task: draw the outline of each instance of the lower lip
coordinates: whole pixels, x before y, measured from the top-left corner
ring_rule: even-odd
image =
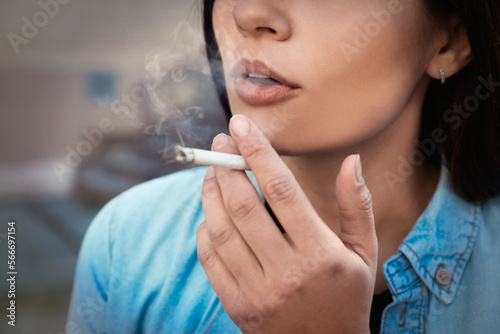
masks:
[[[283,85],[267,86],[266,87],[258,86],[252,83],[244,77],[240,77],[235,79],[235,89],[238,96],[245,102],[252,105],[267,105],[279,102],[291,97],[298,89]]]

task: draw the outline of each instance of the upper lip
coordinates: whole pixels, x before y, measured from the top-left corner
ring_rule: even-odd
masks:
[[[293,88],[300,88],[299,85],[289,80],[283,76],[277,73],[264,63],[258,60],[251,61],[247,59],[242,59],[234,66],[231,72],[231,75],[236,78],[243,77],[250,73],[268,76],[269,77],[281,83],[286,86]]]

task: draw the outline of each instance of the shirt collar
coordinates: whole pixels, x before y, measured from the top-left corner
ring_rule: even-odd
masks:
[[[400,252],[405,256],[418,276],[432,293],[445,304],[451,303],[457,294],[464,270],[473,250],[482,218],[479,205],[469,203],[455,194],[451,187],[448,170],[442,165],[439,183],[435,193],[428,206],[422,214],[409,234],[399,248]]]

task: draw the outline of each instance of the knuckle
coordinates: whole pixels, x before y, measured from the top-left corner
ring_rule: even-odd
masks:
[[[267,147],[265,143],[262,139],[262,138],[259,137],[254,140],[250,141],[246,141],[240,144],[239,146],[240,152],[244,153],[247,159],[252,160],[260,159],[259,158],[265,151]]]
[[[331,261],[327,263],[326,263],[322,266],[322,270],[320,271],[321,275],[321,279],[324,281],[331,282],[329,281],[334,280],[341,275],[342,275],[345,270],[345,266],[339,262],[337,261]]]
[[[208,182],[206,183],[205,183],[202,189],[202,202],[206,200],[210,200],[216,198],[218,195],[219,190],[218,185],[214,182]]]
[[[234,228],[233,228],[226,225],[213,229],[209,229],[209,237],[211,241],[215,244],[219,245],[223,245],[229,242],[234,232]]]
[[[218,260],[218,255],[215,249],[213,248],[209,248],[208,250],[201,252],[199,249],[197,252],[197,256],[199,261],[202,266],[206,268],[210,268],[214,266]]]
[[[372,214],[372,197],[370,192],[366,189],[366,191],[363,191],[363,193],[357,207],[357,210],[361,213],[368,216]]]
[[[206,229],[206,221],[204,221],[197,227],[196,231],[196,235],[198,239],[199,238],[202,232],[203,233]]]
[[[304,279],[300,279],[295,282],[288,282],[281,287],[281,293],[284,298],[288,300],[295,298],[293,297],[304,295],[307,289],[307,288],[305,284]]]
[[[339,204],[339,209],[341,214],[348,219],[354,219],[361,218],[372,219],[373,215],[372,198],[371,193],[366,189],[357,197],[353,199],[344,199],[338,198]]]
[[[274,178],[269,181],[265,187],[264,191],[267,198],[276,203],[280,202],[281,203],[286,206],[293,205],[295,200],[295,190],[293,181],[291,177],[287,175],[288,176],[279,176]]]
[[[304,278],[305,280],[304,274],[300,266],[295,265],[291,266],[283,275],[279,287],[275,287],[280,291],[280,295],[285,299],[289,299],[298,294],[303,293],[305,287],[304,284]]]
[[[251,214],[255,211],[256,207],[256,202],[248,198],[236,198],[234,197],[228,200],[228,210],[231,216],[238,218],[243,218]]]
[[[231,173],[229,170],[221,168],[219,168],[218,171],[217,178],[217,182],[221,187],[225,187],[229,185],[231,182]]]

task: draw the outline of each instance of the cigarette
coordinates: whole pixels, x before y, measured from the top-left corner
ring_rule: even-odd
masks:
[[[242,156],[225,153],[211,151],[193,148],[188,148],[184,147],[177,145],[179,146],[175,146],[176,160],[183,163],[190,163],[198,165],[223,167],[232,169],[241,170],[250,170],[250,168],[243,158]]]

